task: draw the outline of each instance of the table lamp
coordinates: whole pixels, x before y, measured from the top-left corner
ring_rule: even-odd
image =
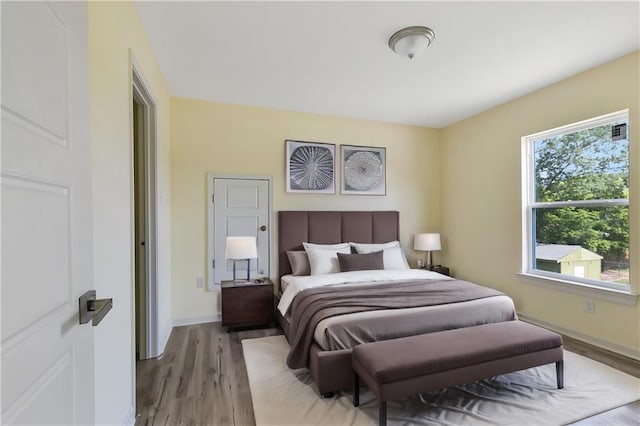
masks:
[[[440,233],[419,233],[414,236],[414,250],[427,252],[427,258],[426,269],[430,270],[433,266],[432,261],[432,251],[442,250],[441,249]]]
[[[257,252],[256,237],[250,236],[233,236],[231,237],[227,237],[226,241],[225,258],[229,260],[233,260],[233,281],[237,283],[236,274],[236,262],[239,260],[247,260],[247,281],[250,281],[250,259],[257,258]]]

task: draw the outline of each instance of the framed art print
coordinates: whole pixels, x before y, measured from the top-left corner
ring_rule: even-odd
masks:
[[[386,195],[386,148],[341,145],[342,178],[341,193],[352,195]]]
[[[299,193],[316,193],[335,194],[335,144],[310,142],[291,140],[286,140],[286,192]]]

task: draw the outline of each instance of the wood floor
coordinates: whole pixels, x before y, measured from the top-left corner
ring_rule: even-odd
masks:
[[[274,328],[240,331],[227,333],[218,322],[174,328],[163,356],[157,359],[137,361],[137,410],[136,425],[220,425],[253,426],[255,422],[241,344],[242,339],[281,334],[281,330]],[[598,349],[575,340],[565,337],[565,349],[594,359],[640,378],[640,362]],[[588,426],[600,425],[623,426],[640,425],[640,400],[636,402],[578,422],[573,425]]]

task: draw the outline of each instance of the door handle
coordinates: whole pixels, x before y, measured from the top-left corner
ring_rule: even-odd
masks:
[[[79,299],[79,320],[80,324],[84,324],[92,320],[92,326],[97,326],[112,308],[113,304],[111,298],[107,299],[96,299],[96,290],[90,290],[83,294]]]
[[[265,225],[263,225],[259,227],[260,231],[265,231],[267,230],[267,226]]]

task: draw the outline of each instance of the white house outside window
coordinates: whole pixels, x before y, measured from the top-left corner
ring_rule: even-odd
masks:
[[[523,232],[526,242],[523,257],[523,273],[559,279],[563,281],[629,291],[629,170],[628,109],[524,137],[523,142]]]

